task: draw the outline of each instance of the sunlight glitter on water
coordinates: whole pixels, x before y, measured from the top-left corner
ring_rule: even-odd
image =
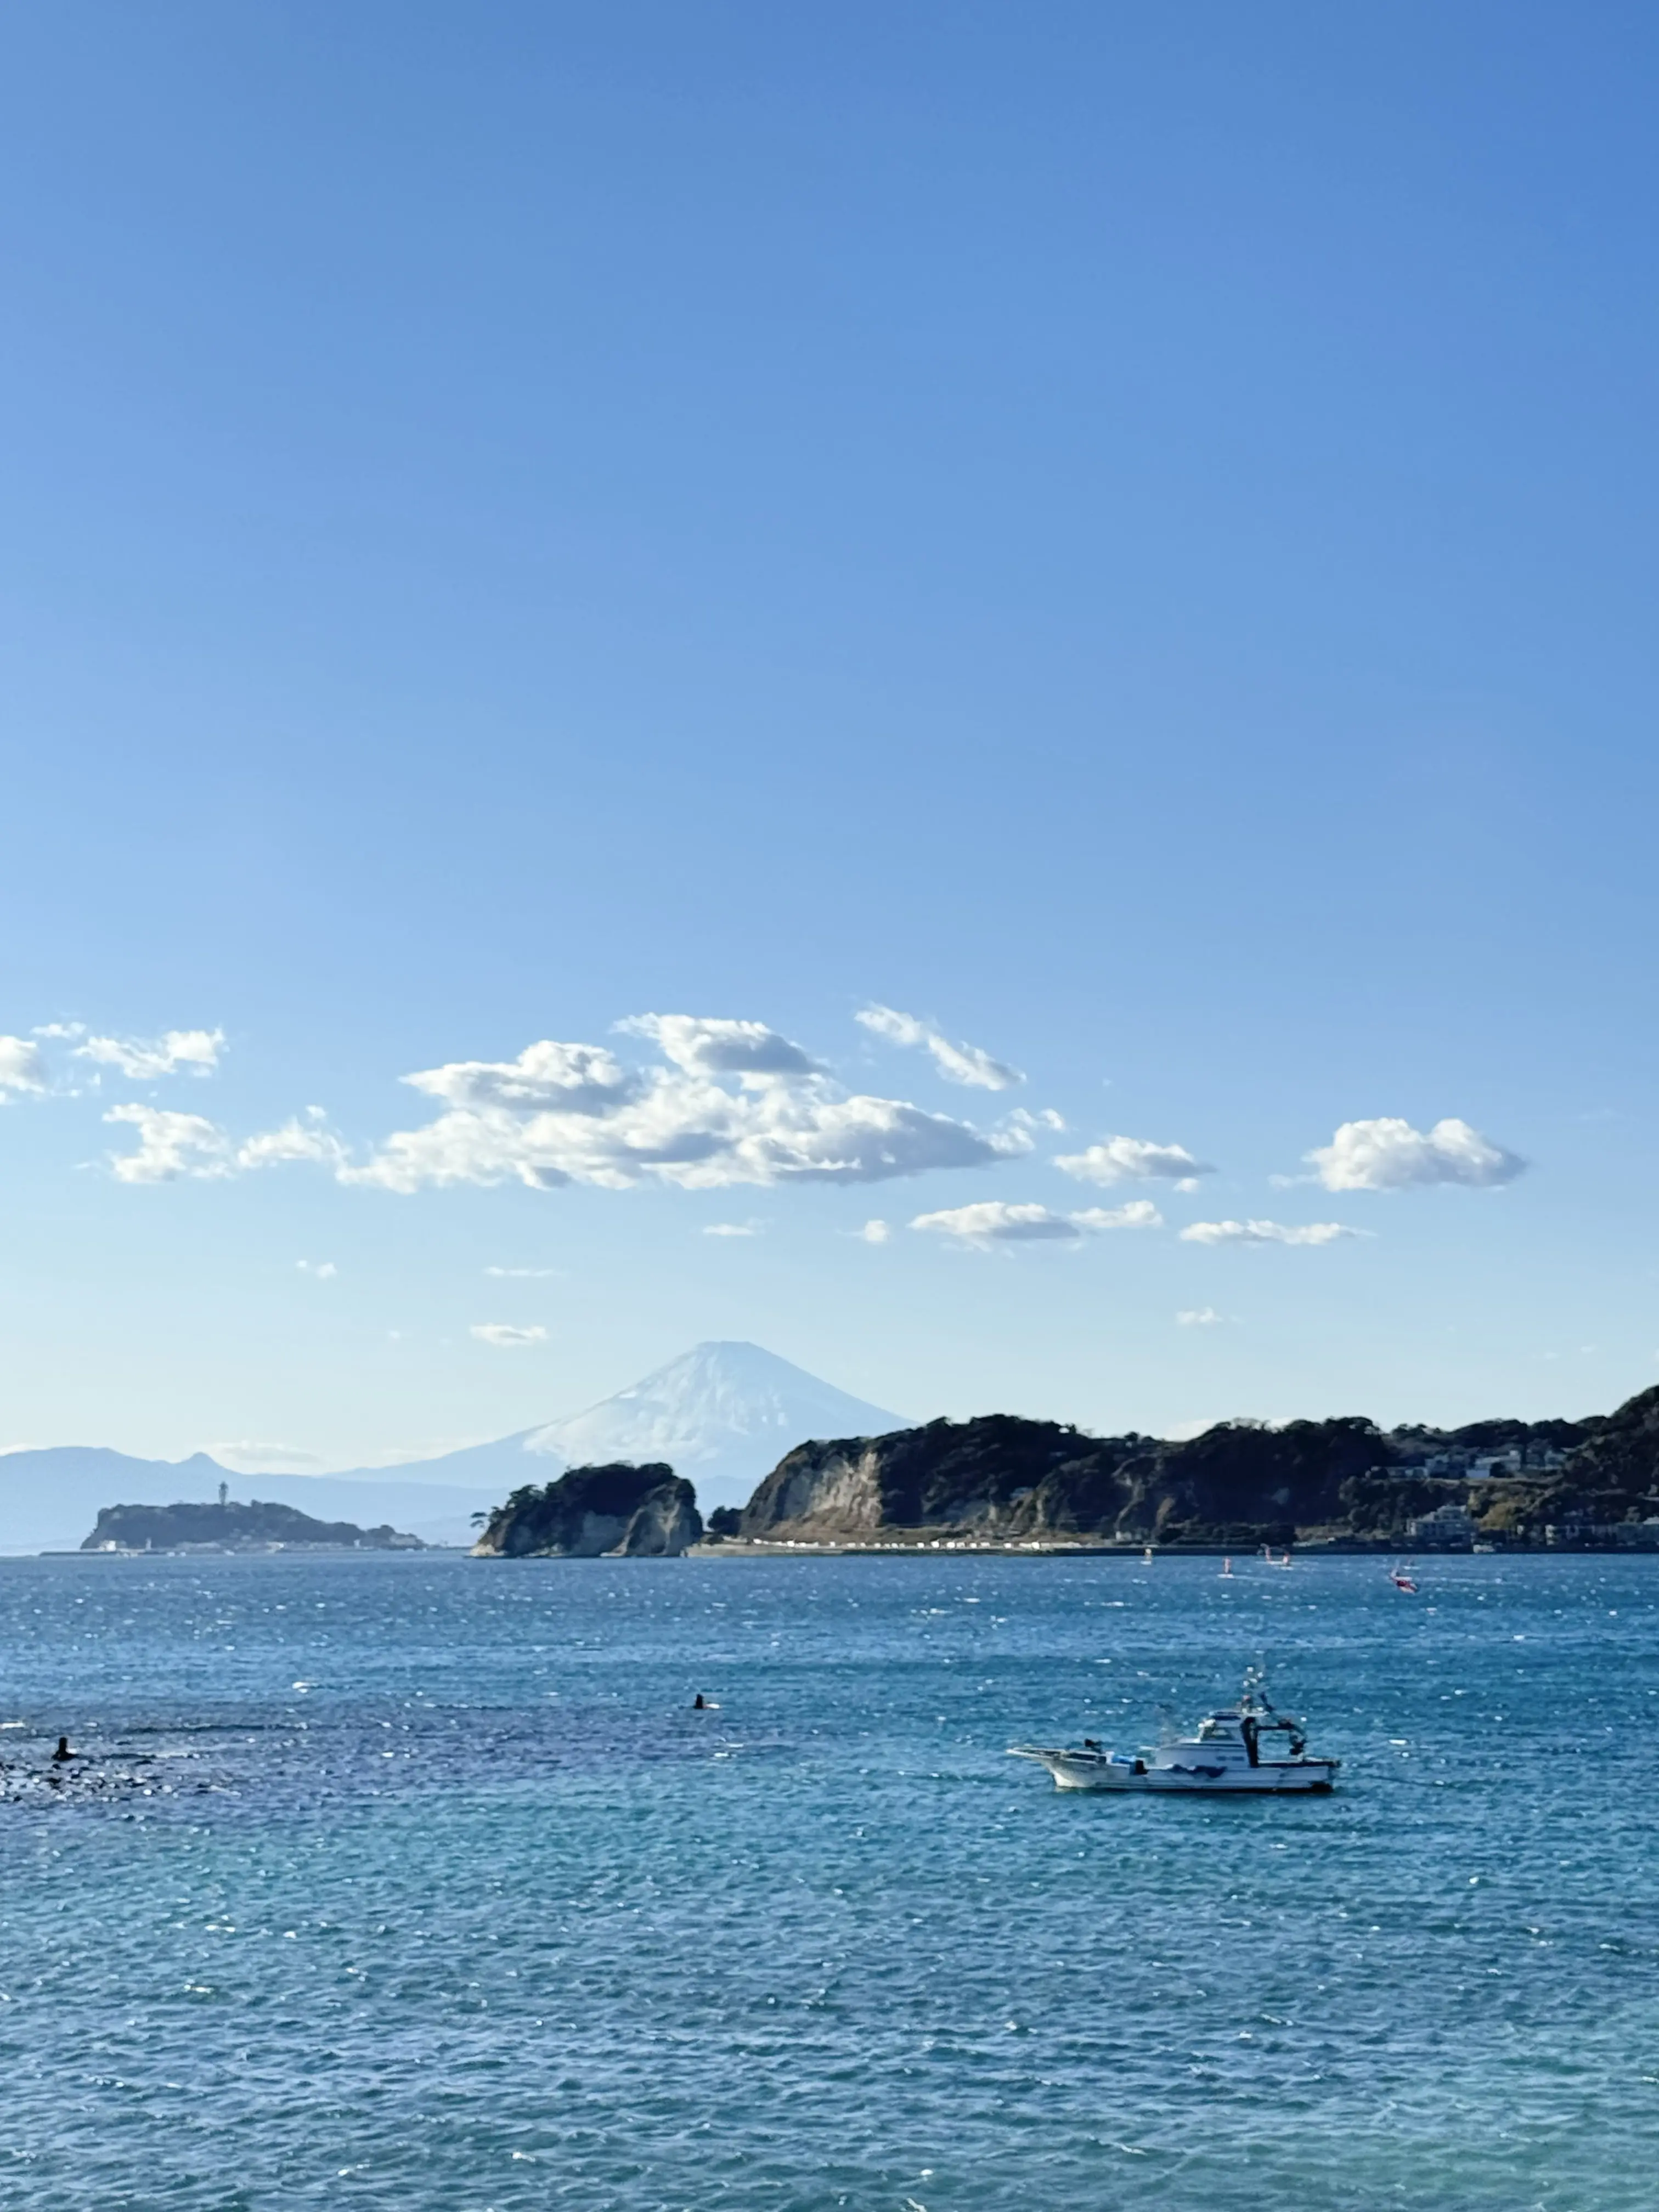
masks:
[[[0,1746],[0,2204],[36,2207],[617,2208],[1069,2207],[1240,2212],[1270,2204],[1620,2212],[1646,2205],[1659,2065],[1659,1879],[1645,1836],[1659,1664],[1659,1561],[1468,1558],[1435,1564],[1432,1617],[1362,1559],[1218,1580],[1212,1562],[1033,1561],[968,1556],[863,1560],[474,1563],[459,1559],[4,1562],[0,1570],[7,1734]],[[1265,1655],[1276,1692],[1346,1765],[1335,1797],[1302,1804],[1062,1796],[1002,1753],[1030,1736],[1143,1740],[1166,1701],[1193,1717]],[[62,1732],[85,1754],[55,1792],[42,1774]]]

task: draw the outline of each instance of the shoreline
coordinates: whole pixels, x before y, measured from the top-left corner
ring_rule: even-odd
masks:
[[[778,1540],[728,1538],[713,1545],[705,1541],[690,1548],[684,1556],[701,1559],[762,1557],[920,1556],[932,1558],[945,1553],[978,1556],[1086,1558],[1114,1557],[1144,1564],[1148,1547],[1144,1543],[1056,1540],[1000,1540],[964,1537],[933,1538],[918,1536],[888,1540],[864,1538]],[[1193,1543],[1151,1546],[1153,1559],[1195,1558],[1231,1559],[1243,1564],[1261,1561],[1261,1547]],[[1288,1546],[1291,1555],[1300,1559],[1329,1556],[1392,1557],[1400,1555],[1403,1547],[1352,1540]],[[1565,1547],[1534,1547],[1556,1551]]]

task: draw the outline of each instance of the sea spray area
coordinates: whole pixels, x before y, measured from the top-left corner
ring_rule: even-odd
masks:
[[[881,2207],[1424,2208],[1632,2212],[1651,2203],[1650,2143],[1659,2110],[1659,1868],[1650,1843],[1659,1677],[1659,1559],[1611,1556],[1447,1557],[1424,1566],[1414,1600],[1363,1558],[1299,1561],[1291,1573],[1199,1559],[504,1561],[390,1558],[6,1561],[0,1571],[0,2079],[5,2082],[0,2205],[85,2208],[399,2207],[399,2212]],[[1275,1692],[1345,1763],[1337,1796],[1313,1802],[1079,1799],[1002,1754],[1018,1740],[1143,1740],[1165,1701],[1192,1718],[1265,1656]],[[81,1753],[55,1790],[46,1778],[59,1733]]]

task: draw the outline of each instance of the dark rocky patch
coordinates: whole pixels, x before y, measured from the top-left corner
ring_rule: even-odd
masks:
[[[1173,1443],[1134,1434],[1103,1439],[1061,1425],[995,1414],[959,1423],[943,1420],[873,1437],[807,1442],[789,1453],[756,1490],[736,1531],[747,1540],[852,1540],[906,1531],[1013,1541],[1042,1538],[1247,1547],[1315,1535],[1338,1541],[1398,1544],[1412,1520],[1448,1503],[1468,1508],[1482,1537],[1496,1541],[1541,1541],[1547,1528],[1580,1532],[1569,1540],[1612,1540],[1614,1528],[1659,1515],[1659,1388],[1601,1418],[1526,1422],[1504,1417],[1444,1431],[1417,1425],[1386,1431],[1363,1416],[1282,1424],[1222,1423],[1193,1439]]]
[[[384,1525],[367,1529],[349,1522],[321,1521],[282,1504],[222,1500],[210,1503],[179,1503],[168,1505],[114,1505],[100,1510],[93,1532],[82,1541],[82,1550],[94,1551],[115,1546],[124,1549],[166,1551],[187,1547],[207,1547],[222,1550],[262,1549],[272,1544],[374,1549],[421,1549],[420,1540]]]
[[[701,1538],[703,1530],[692,1485],[661,1462],[635,1465],[617,1462],[575,1468],[547,1486],[522,1486],[489,1514],[475,1548],[475,1556],[678,1556]]]

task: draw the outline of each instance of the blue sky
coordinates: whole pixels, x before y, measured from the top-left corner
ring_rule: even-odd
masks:
[[[9,337],[0,364],[6,955],[0,1030],[21,1042],[0,1121],[0,1443],[95,1441],[166,1454],[242,1443],[297,1467],[442,1448],[573,1411],[704,1336],[747,1336],[902,1413],[1009,1409],[1164,1431],[1228,1415],[1367,1411],[1391,1419],[1588,1411],[1659,1379],[1652,1061],[1656,232],[1659,23],[1636,7],[874,6],[162,5],[13,13],[5,28],[0,205]],[[878,1006],[1024,1075],[995,1090],[856,1018]],[[526,1134],[576,1063],[519,1063],[542,1040],[611,1054],[574,1122]],[[1212,1174],[1064,1171],[1109,1137],[1184,1149]],[[813,1065],[766,1070],[755,1032],[617,1030],[649,1014],[760,1024]],[[1261,1220],[1364,1231],[1299,1245],[1180,1232]],[[1430,1147],[1375,1131],[1317,1169],[1342,1124],[1472,1130]],[[917,1109],[890,1176],[865,1096]],[[399,1185],[387,1140],[453,1115]],[[248,1141],[295,1124],[312,1157],[263,1165]],[[200,1030],[222,1041],[160,1073],[155,1040]],[[189,1145],[115,1108],[203,1118]],[[114,1171],[149,1136],[155,1180]]]

